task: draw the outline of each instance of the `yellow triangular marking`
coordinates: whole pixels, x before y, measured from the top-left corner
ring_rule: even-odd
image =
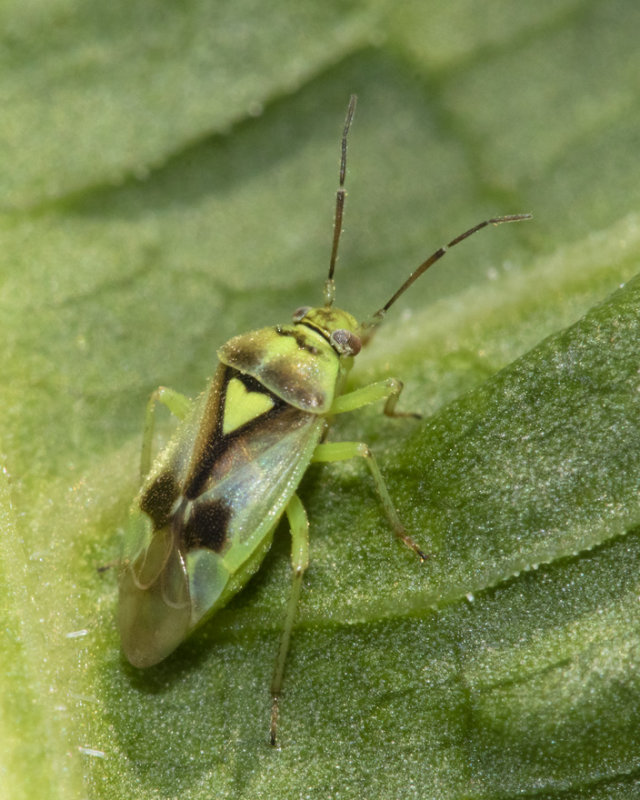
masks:
[[[223,434],[226,435],[270,410],[274,404],[273,399],[268,395],[261,392],[250,392],[239,379],[233,378],[229,382],[227,387],[223,421]]]

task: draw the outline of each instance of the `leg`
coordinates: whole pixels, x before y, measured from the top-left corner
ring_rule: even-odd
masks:
[[[381,473],[372,452],[366,444],[357,442],[333,442],[318,444],[312,458],[312,462],[328,462],[346,460],[355,457],[363,457],[372,475],[375,486],[388,519],[397,537],[408,547],[414,551],[423,563],[427,558],[427,556],[407,533],[398,516]]]
[[[343,395],[337,396],[331,408],[331,414],[337,414],[352,411],[375,402],[381,399],[386,399],[384,410],[385,415],[393,417],[407,417],[420,418],[420,414],[403,412],[396,412],[395,408],[403,387],[402,382],[394,378],[390,378],[383,381],[373,383]]]
[[[192,406],[192,401],[185,396],[166,387],[158,387],[151,395],[146,407],[140,465],[141,483],[145,479],[151,467],[151,453],[154,429],[156,403],[161,402],[176,416],[181,420],[185,418]]]
[[[284,673],[285,664],[302,585],[303,576],[309,562],[308,519],[304,508],[298,496],[294,493],[285,509],[290,524],[292,541],[291,561],[292,569],[292,579],[291,592],[287,608],[284,626],[271,687],[272,705],[270,731],[270,742],[274,747],[277,742],[277,730],[279,703]]]

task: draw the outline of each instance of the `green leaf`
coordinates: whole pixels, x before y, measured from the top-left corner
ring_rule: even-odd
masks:
[[[0,765],[4,795],[13,798],[414,798],[633,798],[639,793],[640,399],[640,269],[637,4],[626,2],[448,3],[159,3],[84,4],[60,1],[3,6],[0,138],[0,310],[3,326],[0,444],[0,555],[3,668],[0,701]],[[216,348],[235,333],[285,321],[299,305],[320,302],[329,253],[340,134],[350,93],[360,98],[350,140],[347,207],[337,275],[337,304],[363,317],[375,310],[436,247],[485,217],[531,210],[535,220],[485,231],[456,248],[400,300],[353,371],[354,387],[392,374],[404,380],[403,408],[422,412],[423,420],[384,418],[375,407],[337,419],[331,438],[366,441],[375,452],[402,520],[431,557],[423,566],[389,532],[364,464],[314,465],[299,488],[311,521],[311,555],[285,679],[278,750],[268,747],[269,687],[289,587],[288,532],[283,524],[260,571],[240,595],[165,662],[147,671],[134,670],[121,657],[115,624],[116,573],[96,568],[115,561],[136,479],[145,398],[160,383],[195,396],[216,367]]]

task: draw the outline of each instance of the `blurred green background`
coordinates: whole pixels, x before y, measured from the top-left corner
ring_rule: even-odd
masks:
[[[0,9],[0,309],[2,324],[0,555],[3,673],[0,698],[0,773],[8,798],[439,798],[632,798],[640,795],[639,363],[640,143],[640,7],[630,0],[513,2],[234,2],[12,0]],[[393,374],[405,381],[404,407],[424,414],[421,422],[385,419],[375,407],[337,421],[332,437],[367,441],[375,451],[403,521],[433,558],[422,566],[391,538],[363,464],[313,466],[300,488],[311,522],[311,557],[288,665],[281,717],[281,750],[268,747],[269,685],[289,583],[288,532],[283,524],[259,574],[221,614],[156,669],[137,672],[122,659],[115,627],[116,570],[97,575],[96,567],[117,560],[129,504],[134,494],[144,403],[159,383],[196,396],[216,367],[216,347],[237,332],[289,320],[293,308],[320,301],[328,262],[342,125],[350,93],[360,96],[350,140],[347,206],[337,276],[337,303],[361,317],[373,312],[437,246],[488,216],[532,211],[534,221],[484,231],[449,254],[399,302],[354,371],[353,386]]]

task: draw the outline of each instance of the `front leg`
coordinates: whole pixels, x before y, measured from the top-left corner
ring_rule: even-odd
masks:
[[[331,414],[338,414],[352,411],[385,398],[384,414],[391,417],[409,417],[420,419],[420,414],[408,412],[397,412],[395,409],[404,385],[399,379],[389,378],[383,381],[376,382],[342,395],[335,398],[331,408]]]

